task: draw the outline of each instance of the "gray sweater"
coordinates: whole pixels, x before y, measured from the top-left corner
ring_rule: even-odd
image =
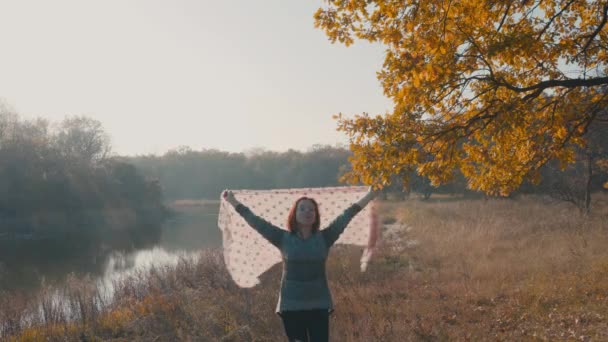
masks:
[[[348,208],[324,229],[312,234],[308,239],[302,239],[297,234],[277,227],[260,217],[253,214],[251,210],[242,204],[238,204],[235,209],[245,220],[251,226],[273,245],[280,249],[283,261],[283,269],[280,294],[276,310],[279,314],[284,311],[323,309],[333,311],[333,304],[326,277],[325,265],[329,250],[355,215],[362,209],[358,204],[353,204]]]

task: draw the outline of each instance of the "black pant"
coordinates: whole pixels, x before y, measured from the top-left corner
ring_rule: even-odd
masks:
[[[329,313],[327,309],[319,309],[317,310],[289,311],[285,311],[280,314],[282,318],[286,334],[290,342],[300,341],[305,342],[328,342],[329,338]]]

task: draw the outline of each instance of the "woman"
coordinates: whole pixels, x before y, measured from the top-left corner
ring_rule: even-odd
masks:
[[[325,264],[329,250],[355,215],[360,211],[376,196],[377,192],[370,189],[366,195],[348,208],[324,229],[319,231],[320,220],[317,202],[310,197],[301,197],[293,204],[288,217],[287,230],[279,228],[252,213],[252,211],[237,200],[232,192],[227,190],[223,193],[224,197],[246,221],[251,226],[273,245],[280,249],[283,261],[283,270],[279,300],[276,311],[281,317],[289,341],[300,341],[323,342],[329,339],[329,315],[333,310],[333,304],[326,277]]]

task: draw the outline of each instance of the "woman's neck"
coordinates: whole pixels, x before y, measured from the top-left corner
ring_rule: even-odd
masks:
[[[298,232],[297,232],[300,238],[305,239],[309,238],[312,234],[312,226],[308,226],[304,227],[300,226],[298,228]]]

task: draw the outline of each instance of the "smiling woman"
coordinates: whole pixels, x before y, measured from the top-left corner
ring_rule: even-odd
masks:
[[[256,198],[259,206],[266,207],[265,214],[277,222],[278,217],[273,215],[268,207],[280,210],[282,204],[289,200],[291,196],[299,196],[290,209],[287,222],[288,230],[282,229],[263,218],[256,215],[246,206],[238,200],[232,191],[224,191],[223,196],[224,201],[230,204],[243,220],[279,251],[283,262],[283,271],[280,294],[276,309],[283,321],[285,331],[290,341],[328,341],[329,315],[333,310],[333,303],[326,277],[325,265],[330,249],[342,234],[353,219],[376,195],[377,191],[368,191],[353,204],[345,194],[362,195],[360,188],[341,188],[316,189],[316,193],[322,198],[321,204],[325,204],[330,208],[340,208],[340,214],[323,229],[319,230],[321,218],[316,200],[293,191],[284,192],[274,191],[278,201],[269,200],[269,197]],[[274,253],[269,253],[267,244],[259,245],[248,232],[242,231],[239,235],[245,235],[246,241],[253,241],[253,245],[240,243],[225,246],[225,255],[229,255],[234,251],[236,256],[226,260],[227,267],[237,282],[256,277],[254,266],[260,271],[259,263],[274,265]],[[377,235],[375,221],[370,214],[367,221],[367,234],[356,234],[361,239],[374,246]],[[235,238],[235,233],[227,229],[235,218],[220,213],[220,227],[229,238]],[[240,192],[239,196],[249,201],[248,194]],[[252,195],[257,196],[255,190]],[[236,226],[243,226],[242,222]],[[347,239],[346,243],[353,242]]]
[[[318,206],[317,202],[312,198],[303,196],[297,200],[290,211],[287,224],[287,227],[290,232],[295,233],[302,239],[306,239],[318,231],[320,222]]]

